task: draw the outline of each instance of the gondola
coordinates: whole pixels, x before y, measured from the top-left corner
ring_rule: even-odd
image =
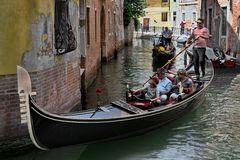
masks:
[[[207,47],[206,50],[206,57],[211,60],[214,68],[218,68],[227,67],[234,68],[237,64],[237,58],[233,57],[234,56],[229,55],[230,50],[227,50],[225,54],[219,47],[215,47],[211,48]],[[193,46],[189,47],[186,51],[187,55],[189,55],[191,58],[193,54],[192,47]]]
[[[222,51],[219,47],[215,47],[211,50],[213,50],[214,54],[211,55],[214,55],[211,59],[214,67],[216,68],[223,67],[230,67],[234,68],[236,66],[237,58],[234,57],[230,55],[231,50],[229,48],[224,54],[223,49]]]
[[[160,36],[157,42],[156,43],[154,39],[152,53],[153,63],[158,64],[158,67],[161,67],[171,59],[175,56],[176,52],[176,49],[174,45],[172,44],[174,43],[169,44],[165,44],[165,43],[162,37]],[[171,66],[174,61],[171,61],[173,62],[169,64],[168,68],[171,68]]]
[[[42,109],[43,107],[38,106],[34,99],[37,93],[31,91],[31,80],[27,71],[23,68],[19,66],[17,67],[18,81],[18,91],[20,99],[20,108],[26,108],[27,122],[29,134],[34,145],[40,149],[45,150],[65,146],[79,144],[88,144],[93,142],[119,138],[141,134],[148,131],[163,125],[177,118],[187,111],[200,105],[203,100],[208,87],[212,80],[214,73],[212,65],[208,64],[206,71],[206,76],[198,84],[195,91],[178,103],[164,105],[158,107],[142,109],[128,103],[124,100],[118,100],[106,105],[99,106],[95,109],[91,109],[72,113],[58,114],[48,112]]]

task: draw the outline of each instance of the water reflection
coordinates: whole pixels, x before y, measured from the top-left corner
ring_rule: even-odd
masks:
[[[166,159],[178,159],[182,160],[191,159],[194,157],[196,158],[201,150],[198,146],[203,147],[199,142],[194,144],[194,141],[200,141],[201,135],[197,134],[194,132],[185,134],[186,130],[192,130],[195,125],[188,124],[189,120],[193,118],[196,112],[192,112],[187,114],[185,118],[181,118],[177,121],[168,125],[164,126],[157,130],[155,130],[144,135],[139,136],[121,140],[103,143],[100,143],[89,146],[81,156],[81,158],[86,159],[93,159],[101,155],[102,159],[110,160],[114,159],[119,160],[142,160],[149,159],[153,160]],[[91,155],[92,150],[97,151],[98,155]],[[197,152],[194,150],[200,150]]]
[[[239,134],[240,128],[239,124],[240,108],[239,109],[240,102],[234,94],[238,94],[237,88],[234,88],[234,83],[240,83],[238,82],[234,82],[235,75],[240,73],[240,67],[234,69],[232,68],[223,68],[215,70],[216,74],[215,73],[214,83],[210,86],[210,90],[207,96],[208,100],[209,108],[207,108],[206,113],[202,116],[204,121],[207,121],[206,128],[202,129],[202,134],[206,135],[207,147],[206,151],[212,158],[222,157],[222,159],[240,159],[240,138]]]
[[[152,67],[152,42],[148,40],[137,40],[139,41],[134,41],[133,46],[124,48],[125,49],[121,50],[117,57],[109,62],[109,63],[101,66],[99,73],[98,71],[96,82],[92,85],[90,87],[87,92],[87,103],[85,107],[88,108],[95,107],[97,103],[95,93],[95,89],[99,87],[103,89],[101,96],[101,104],[106,104],[113,101],[120,99],[124,99],[126,88],[126,84],[128,84],[132,87],[140,86],[145,83],[146,80],[153,74]]]
[[[1,160],[78,160],[84,150],[85,150],[86,146],[83,146],[78,145],[74,146],[71,146],[54,149],[53,149],[46,151],[41,151],[34,148],[30,150],[29,150],[27,154],[19,154],[21,155],[16,154],[11,155],[11,157],[5,158],[1,156],[0,155]]]

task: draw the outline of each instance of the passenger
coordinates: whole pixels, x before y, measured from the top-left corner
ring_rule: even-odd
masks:
[[[163,68],[159,68],[157,69],[157,73],[159,80],[159,84],[158,82],[157,89],[156,98],[152,100],[152,103],[155,105],[160,105],[165,103],[168,97],[167,95],[169,94],[172,88],[172,81],[167,78],[166,75],[166,70]]]
[[[166,50],[172,52],[174,52],[176,49],[173,44],[172,42],[166,46]]]
[[[138,99],[139,98],[148,100],[156,98],[157,85],[159,81],[157,77],[151,77],[148,83],[149,84],[140,89],[134,90],[132,90],[134,95],[136,95]]]
[[[173,88],[173,92],[170,96],[170,101],[176,102],[180,100],[181,99],[181,95],[185,94],[183,93],[188,93],[192,92],[193,88],[193,82],[191,78],[189,78],[185,69],[179,69],[177,72],[177,77],[175,82],[174,83]]]

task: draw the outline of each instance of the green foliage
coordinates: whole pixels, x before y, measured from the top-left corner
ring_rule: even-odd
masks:
[[[140,17],[145,15],[145,11],[144,10],[147,6],[145,0],[124,0],[124,26],[128,26],[132,20],[134,20],[136,25],[136,22],[139,17]]]

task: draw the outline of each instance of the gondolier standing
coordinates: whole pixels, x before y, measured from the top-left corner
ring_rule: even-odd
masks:
[[[187,45],[192,41],[190,40],[196,39],[196,40],[193,45],[193,56],[194,68],[197,80],[200,80],[199,63],[201,67],[202,75],[204,78],[205,74],[205,54],[207,45],[207,41],[209,38],[209,30],[205,27],[204,26],[204,19],[200,18],[199,17],[197,21],[197,26],[193,31],[191,35],[188,39],[186,45]]]
[[[164,45],[170,45],[171,44],[172,36],[173,33],[168,27],[164,27],[166,28],[162,31],[163,42],[164,40],[163,44],[164,42]]]

